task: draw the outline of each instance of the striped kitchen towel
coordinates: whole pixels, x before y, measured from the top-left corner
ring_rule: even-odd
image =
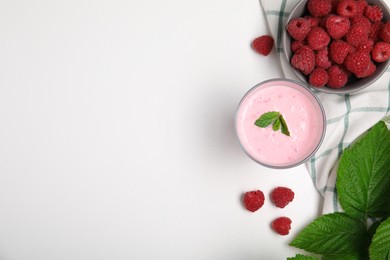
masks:
[[[365,89],[351,94],[344,95],[323,93],[315,91],[323,104],[327,118],[327,126],[326,135],[320,148],[310,161],[307,162],[307,167],[315,186],[324,198],[323,214],[341,210],[337,197],[337,191],[335,187],[336,174],[339,157],[344,148],[348,146],[359,136],[384,117],[390,110],[390,69],[388,69],[380,79]],[[286,78],[297,79],[291,71],[288,62],[283,57],[282,35],[289,13],[300,0],[260,0],[268,25],[269,32],[275,40],[276,49],[279,55],[281,68]]]

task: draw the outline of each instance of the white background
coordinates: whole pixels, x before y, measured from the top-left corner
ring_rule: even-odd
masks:
[[[275,51],[266,58],[251,51],[250,43],[253,38],[268,33],[258,0],[195,0],[136,1],[114,0],[97,1],[87,0],[47,1],[0,0],[0,260],[91,259],[152,259],[223,260],[285,259],[299,251],[287,245],[295,235],[321,212],[321,200],[304,165],[290,170],[270,170],[254,163],[243,153],[234,136],[233,119],[238,102],[248,89],[260,81],[281,76]],[[288,186],[296,192],[295,200],[284,209],[275,208],[269,200],[269,193],[275,186]],[[243,192],[260,188],[266,195],[265,205],[257,213],[250,213],[243,208],[241,201]],[[290,235],[283,237],[276,234],[269,228],[272,220],[280,216],[289,216],[293,222]]]

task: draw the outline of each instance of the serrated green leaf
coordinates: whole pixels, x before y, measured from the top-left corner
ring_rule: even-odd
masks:
[[[281,124],[281,132],[286,135],[289,136],[290,136],[290,131],[289,133],[288,127],[285,121],[285,120],[281,114],[280,118]]]
[[[279,118],[280,114],[281,113],[274,111],[269,112],[265,113],[258,118],[255,122],[255,125],[262,128],[268,127],[269,125],[273,123]]]
[[[340,256],[330,255],[326,256],[326,255],[322,257],[322,260],[361,260],[368,259],[368,257],[366,257],[359,255],[344,255]]]
[[[350,216],[363,219],[370,217],[379,217],[388,216],[390,212],[390,140],[390,133],[383,121],[380,121],[353,145],[345,150],[341,158],[337,174],[337,180],[336,184],[340,203],[345,212]]]
[[[333,213],[324,215],[318,218],[299,233],[297,237],[289,245],[317,254],[341,256],[343,255],[347,256],[351,255],[364,254],[367,248],[367,232],[364,224],[359,220],[352,218],[344,213]]]
[[[288,257],[287,260],[318,260],[318,258],[312,256],[308,256],[300,254],[297,254],[293,257]]]
[[[279,117],[274,123],[273,126],[273,131],[278,131],[280,129],[281,125],[281,122]]]
[[[369,250],[370,259],[390,259],[390,218],[388,218],[379,225],[374,236],[373,237]]]

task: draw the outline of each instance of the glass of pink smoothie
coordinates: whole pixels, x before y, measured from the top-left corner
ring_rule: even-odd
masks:
[[[248,91],[241,101],[238,108],[235,120],[236,133],[241,146],[248,156],[261,165],[272,168],[287,168],[294,167],[308,160],[318,149],[321,144],[325,134],[326,124],[325,114],[322,106],[319,100],[313,92],[298,82],[284,79],[273,79],[258,84]],[[274,130],[272,126],[262,127],[255,125],[256,120],[264,114],[271,111],[275,112],[279,112],[282,116],[289,130],[290,136],[284,134],[280,131]]]

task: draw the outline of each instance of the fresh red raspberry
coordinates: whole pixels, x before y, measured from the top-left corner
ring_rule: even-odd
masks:
[[[326,21],[325,24],[328,34],[334,39],[339,39],[346,35],[350,27],[350,21],[348,18],[340,16],[334,15],[330,15]]]
[[[384,25],[382,22],[374,22],[376,23],[372,23],[370,32],[369,33],[369,38],[373,40],[375,43],[379,41],[380,39],[380,33]]]
[[[273,203],[276,207],[283,208],[289,204],[294,198],[294,192],[290,189],[286,187],[277,187],[271,191],[271,199]]]
[[[332,8],[332,4],[331,0],[309,0],[307,6],[309,13],[314,17],[323,17],[327,15],[331,12]]]
[[[348,74],[346,70],[344,70],[341,66],[337,65],[332,65],[328,70],[329,79],[327,85],[328,87],[336,89],[343,88],[341,87],[345,86],[348,81]]]
[[[347,56],[354,51],[354,47],[346,42],[342,40],[334,40],[330,45],[330,56],[333,61],[338,64],[342,64]]]
[[[259,190],[254,190],[256,191],[251,191],[247,192],[244,194],[244,198],[243,200],[245,208],[249,211],[254,212],[261,208],[263,206],[265,198],[263,192]]]
[[[355,0],[341,0],[338,2],[337,9],[337,13],[341,16],[343,16],[349,18],[354,17],[357,13],[357,6]]]
[[[365,43],[361,44],[358,46],[357,46],[356,50],[359,51],[365,51],[369,53],[370,53],[374,46],[374,41],[372,39],[368,39]]]
[[[316,27],[317,27],[320,21],[320,18],[316,17],[308,16],[303,17],[308,20],[310,24],[310,26],[311,28]]]
[[[362,51],[355,51],[357,52],[350,53],[346,58],[344,64],[346,67],[346,69],[353,73],[355,75],[364,73],[368,68],[369,65],[371,61],[371,57],[370,57],[369,53]]]
[[[267,35],[263,35],[263,36],[257,38],[253,40],[252,45],[252,47],[256,52],[265,56],[268,56],[270,53],[273,47],[274,43],[274,41],[272,37]]]
[[[360,74],[356,74],[356,77],[359,78],[365,78],[371,76],[376,70],[376,65],[372,62],[371,61],[366,71]]]
[[[366,17],[372,22],[377,22],[381,21],[383,17],[383,13],[380,7],[376,5],[370,6],[369,4],[365,9],[365,17]]]
[[[351,19],[351,26],[355,25],[359,25],[364,27],[365,28],[369,31],[371,28],[371,23],[366,17],[362,16],[358,16]]]
[[[321,68],[315,68],[312,72],[309,77],[309,84],[315,87],[321,87],[325,86],[328,82],[329,78],[329,76],[325,69]]]
[[[358,25],[352,25],[350,29],[346,35],[346,41],[353,46],[355,46],[355,47],[367,41],[369,35],[369,31],[364,26]]]
[[[315,55],[313,51],[314,50],[311,50],[309,46],[303,46],[293,55],[291,61],[291,65],[295,68],[299,70],[305,75],[307,75],[311,73],[315,66]]]
[[[292,222],[290,218],[286,217],[279,217],[273,221],[271,225],[274,231],[279,234],[282,235],[288,235],[291,228],[291,224]]]
[[[389,21],[384,24],[380,33],[380,39],[385,42],[390,43],[390,21]]]
[[[377,43],[376,43],[372,51],[372,59],[377,62],[384,62],[390,59],[390,44],[385,42],[379,42]]]
[[[328,45],[330,41],[330,37],[326,32],[325,30],[319,27],[316,27],[312,28],[307,37],[307,39],[308,43],[312,50],[320,50],[324,48]]]
[[[328,69],[332,64],[329,58],[329,53],[328,48],[325,48],[325,49],[317,51],[315,55],[315,67],[319,68]]]
[[[287,30],[289,34],[292,38],[296,40],[301,41],[305,40],[305,39],[307,35],[310,31],[310,23],[307,19],[303,18],[299,17],[301,18],[295,18],[290,21],[287,26]]]
[[[290,45],[291,51],[294,53],[300,49],[301,47],[305,45],[303,42],[299,41],[292,41]]]
[[[356,16],[363,16],[365,12],[365,8],[368,6],[368,2],[367,4],[366,0],[357,0],[356,3],[357,7],[357,11]]]

